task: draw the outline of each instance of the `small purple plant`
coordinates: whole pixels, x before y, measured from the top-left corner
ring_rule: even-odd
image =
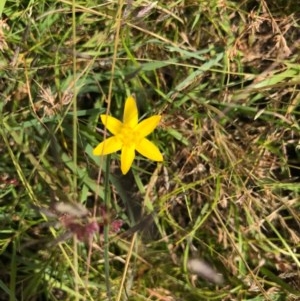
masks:
[[[59,218],[60,224],[68,231],[77,236],[78,240],[83,241],[88,241],[92,238],[94,234],[98,233],[100,229],[99,225],[97,221],[93,221],[83,222],[72,216],[66,215],[64,215]]]
[[[116,220],[109,221],[108,215],[105,208],[102,206],[98,208],[97,213],[101,216],[92,217],[91,212],[85,207],[79,203],[74,203],[56,202],[51,206],[50,210],[46,210],[42,209],[41,212],[45,213],[45,215],[58,218],[59,223],[67,232],[60,237],[62,238],[58,238],[57,242],[61,241],[72,236],[72,235],[76,235],[77,239],[84,242],[89,242],[95,234],[103,234],[104,225],[108,225],[111,233],[118,233],[123,225],[123,221],[118,219]]]

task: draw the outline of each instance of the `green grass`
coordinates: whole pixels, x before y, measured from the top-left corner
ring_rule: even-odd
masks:
[[[182,1],[99,1],[7,1],[0,5],[0,160],[0,300],[243,300],[247,301],[280,300],[296,300],[300,299],[299,137],[299,10],[294,1]],[[121,119],[126,96],[135,94],[142,119],[158,113],[163,116],[161,124],[150,137],[164,155],[164,163],[157,164],[138,155],[130,172],[124,176],[120,174],[120,153],[101,158],[92,156],[92,149],[107,135],[98,115],[106,112]],[[39,213],[36,208],[50,208],[57,200],[65,202],[78,202],[89,208],[105,224],[104,231],[89,243],[79,242],[76,236],[63,242],[58,239],[65,229],[50,223],[51,218]],[[215,284],[188,271],[189,258],[199,258],[223,275],[224,284]],[[118,235],[109,230],[117,218],[125,223]],[[104,216],[99,208],[107,207]]]

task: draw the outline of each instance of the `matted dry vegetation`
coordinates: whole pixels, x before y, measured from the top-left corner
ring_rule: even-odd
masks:
[[[0,300],[252,300],[300,300],[299,137],[299,83],[300,11],[294,1],[126,1],[97,3],[93,1],[64,1],[5,1],[0,24],[0,135],[0,190],[1,194],[0,271]],[[121,117],[126,96],[134,94],[137,100],[141,117],[162,114],[162,122],[151,138],[164,154],[164,163],[157,164],[138,156],[129,174],[121,176],[119,153],[100,161],[92,155],[92,150],[107,134],[99,121],[99,114],[109,109],[112,116]],[[82,203],[95,214],[101,230],[92,241],[79,242],[75,237],[64,242],[62,238],[70,238],[70,222],[52,214],[55,223],[50,228],[49,217],[42,215],[58,201]],[[80,228],[95,224],[81,220]],[[204,269],[212,269],[213,277],[205,275]],[[199,263],[202,271],[190,266]],[[124,224],[119,232],[119,220]]]

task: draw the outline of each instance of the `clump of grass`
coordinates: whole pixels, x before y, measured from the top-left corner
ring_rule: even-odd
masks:
[[[83,1],[69,2],[5,2],[0,23],[0,91],[2,101],[0,105],[0,152],[1,226],[0,245],[1,263],[0,300],[203,300],[297,300],[300,294],[299,273],[299,209],[298,164],[299,148],[297,54],[299,29],[297,13],[291,15],[294,5],[290,0],[283,9],[280,1],[249,1],[243,3],[232,1],[127,2],[87,3]],[[129,175],[122,176],[119,167],[119,153],[100,161],[92,155],[92,149],[108,135],[99,121],[99,114],[109,111],[113,116],[121,117],[126,96],[135,94],[142,118],[155,114],[163,114],[163,122],[151,138],[164,154],[164,163],[157,165],[139,156]],[[101,227],[100,233],[92,240],[81,242],[75,236],[63,243],[61,237],[68,229],[54,225],[49,228],[48,219],[35,208],[49,208],[57,202],[80,203],[89,208],[88,219],[95,218]],[[224,280],[214,282],[200,277],[204,272],[189,269],[192,262],[202,262]],[[119,218],[125,223],[120,234],[109,230]],[[85,220],[77,221],[83,228],[90,223]],[[61,222],[61,216],[54,219]]]

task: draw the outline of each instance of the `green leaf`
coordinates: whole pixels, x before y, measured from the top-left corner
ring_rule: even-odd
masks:
[[[2,16],[2,14],[5,6],[6,0],[2,0],[1,2],[0,0],[0,19]]]

